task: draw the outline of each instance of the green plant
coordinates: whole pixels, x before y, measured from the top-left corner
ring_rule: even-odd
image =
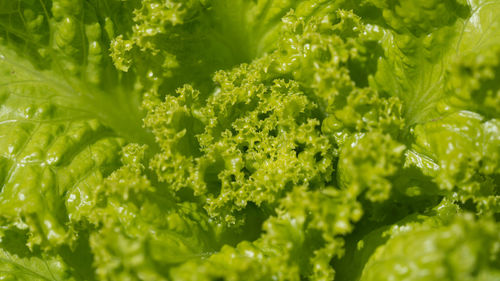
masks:
[[[0,280],[477,280],[500,280],[500,120],[500,0],[481,0],[252,0],[0,0]]]

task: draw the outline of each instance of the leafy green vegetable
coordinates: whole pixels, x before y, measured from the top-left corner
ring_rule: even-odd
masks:
[[[434,219],[425,217],[416,219],[417,221],[404,224],[396,224],[382,235],[389,236],[388,241],[382,246],[376,249],[366,264],[361,275],[361,280],[381,280],[385,279],[406,280],[495,280],[500,277],[498,270],[499,264],[497,242],[499,232],[498,226],[490,220],[475,221],[470,215],[460,215],[455,217],[450,221],[444,221],[443,225],[433,225],[427,221]]]
[[[500,0],[426,0],[422,1],[352,0],[16,0],[0,2],[0,279],[5,280],[487,280],[500,280],[500,52]]]

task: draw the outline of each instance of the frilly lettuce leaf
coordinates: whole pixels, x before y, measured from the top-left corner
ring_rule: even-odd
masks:
[[[499,263],[498,242],[500,241],[498,226],[493,220],[475,220],[471,215],[460,215],[447,222],[436,225],[432,218],[420,218],[420,222],[413,222],[395,226],[391,229],[384,232],[383,236],[388,236],[388,241],[376,249],[366,264],[359,280],[379,280],[383,279],[410,280],[493,280],[500,278]]]
[[[500,140],[498,136],[499,124],[497,119],[486,121],[478,115],[470,112],[462,111],[451,115],[416,127],[414,133],[416,139],[414,144],[415,150],[427,155],[436,161],[439,167],[436,171],[425,171],[430,175],[434,176],[436,181],[444,192],[464,202],[470,199],[480,205],[488,205],[498,211],[498,187],[497,176],[499,172],[499,160],[498,147],[500,147]],[[488,200],[491,204],[487,204]]]

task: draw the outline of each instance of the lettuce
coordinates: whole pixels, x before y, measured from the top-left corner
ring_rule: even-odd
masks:
[[[104,0],[19,0],[0,1],[0,280],[500,280],[500,0],[392,0],[254,0]]]

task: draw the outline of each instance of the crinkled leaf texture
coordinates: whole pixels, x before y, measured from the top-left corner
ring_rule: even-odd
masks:
[[[11,280],[371,280],[496,280],[500,278],[500,186],[500,1],[496,0],[393,0],[186,0],[15,0],[0,2],[0,279]]]
[[[69,269],[63,261],[58,257],[19,257],[2,250],[0,257],[0,277],[4,280],[35,280],[39,281],[56,280],[75,280],[71,275]]]

